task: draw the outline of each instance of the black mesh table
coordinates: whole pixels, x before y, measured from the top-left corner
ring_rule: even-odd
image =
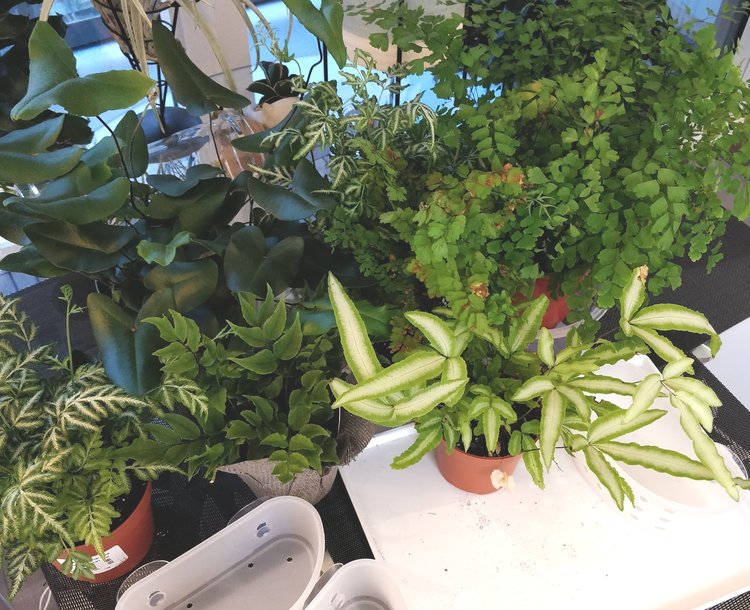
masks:
[[[198,480],[188,482],[182,477],[172,474],[161,477],[155,486],[153,500],[157,529],[155,541],[146,562],[156,559],[172,559],[222,528],[237,511],[255,498],[237,477],[220,473],[215,483]],[[707,276],[703,262],[681,261],[683,268],[683,284],[679,289],[662,294],[656,301],[679,303],[705,313],[719,333],[750,317],[750,227],[732,220],[725,235],[724,260]],[[317,505],[325,528],[326,546],[334,561],[345,562],[373,556],[345,488],[339,476],[331,493]],[[750,413],[701,363],[695,365],[696,375],[714,389],[723,403],[716,416],[713,434],[715,440],[728,445],[750,471]],[[111,610],[115,605],[116,592],[122,579],[106,584],[95,585],[73,581],[52,568],[47,568],[44,573],[61,610]],[[49,308],[58,306],[59,287],[63,282],[74,283],[76,295],[85,295],[92,287],[83,280],[64,278],[37,284],[19,293],[30,316],[41,323],[41,341],[62,340],[61,324],[54,324]],[[750,610],[750,592],[717,605],[711,610]],[[81,320],[74,327],[79,349],[91,349],[94,345],[89,330]],[[680,336],[675,341],[683,350],[690,351],[700,343],[700,338]],[[602,333],[610,332],[618,322],[613,314],[603,320]]]

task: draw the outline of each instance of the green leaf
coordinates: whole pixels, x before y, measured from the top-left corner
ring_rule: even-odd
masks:
[[[230,358],[231,361],[248,370],[260,375],[265,375],[276,371],[278,365],[277,360],[273,353],[269,350],[265,349],[251,356],[242,358]]]
[[[174,309],[184,312],[188,312],[202,304],[214,293],[218,280],[218,269],[216,263],[208,258],[196,261],[175,261],[164,267],[158,266],[152,269],[144,278],[144,284],[149,290],[156,291],[167,288],[174,301]]]
[[[455,352],[458,343],[453,332],[445,322],[433,314],[419,311],[412,311],[405,313],[406,319],[421,332],[433,348],[447,358],[461,355]]]
[[[394,419],[394,409],[392,405],[388,405],[382,402],[373,400],[363,400],[355,403],[347,404],[344,408],[353,414],[361,418],[379,425],[394,427],[402,425],[404,423]],[[330,383],[330,388],[336,398],[340,397],[351,388],[355,387],[335,377]]]
[[[620,300],[620,309],[622,320],[630,321],[634,314],[643,304],[645,297],[645,275],[644,266],[633,270],[630,281],[623,291]]]
[[[189,244],[191,240],[191,234],[185,231],[176,234],[168,244],[164,244],[143,240],[137,245],[137,254],[148,263],[159,264],[157,265],[166,266],[173,262],[178,248],[185,245]]]
[[[683,391],[679,391],[674,394],[675,400],[678,400],[689,408],[700,424],[707,432],[711,433],[713,428],[713,413],[708,404],[693,394]]]
[[[727,493],[735,500],[739,500],[739,493],[732,476],[723,459],[718,452],[715,444],[705,433],[692,411],[678,399],[671,395],[670,399],[672,403],[680,412],[680,422],[683,429],[692,442],[693,448],[697,457],[711,472],[715,480],[726,489]]]
[[[29,244],[20,249],[20,251],[8,254],[0,260],[0,269],[5,271],[25,273],[37,277],[56,277],[67,274],[69,270],[58,268],[41,255],[33,245]]]
[[[588,400],[581,390],[573,387],[562,385],[555,388],[573,405],[581,419],[586,422],[589,422],[591,418],[591,408]]]
[[[561,435],[563,421],[565,414],[565,401],[562,395],[556,390],[552,390],[543,397],[542,402],[541,429],[539,442],[540,446],[542,460],[548,471],[551,466],[554,456],[556,444]]]
[[[76,166],[83,152],[83,148],[69,147],[50,152],[45,152],[48,147],[55,143],[63,125],[63,116],[25,128],[9,132],[0,138],[0,181],[19,184],[30,183],[40,183],[66,174]]]
[[[121,310],[119,306],[106,296],[96,293],[90,293],[87,299],[88,312],[94,336],[101,352],[105,369],[110,379],[131,394],[138,396],[143,395],[158,385],[161,379],[159,364],[153,354],[160,345],[158,329],[150,324],[143,324],[136,327],[134,318]]]
[[[317,299],[302,303],[303,308],[300,312],[303,334],[307,336],[324,334],[336,327],[336,321],[332,305],[327,295]],[[392,317],[393,307],[388,305],[374,306],[366,301],[355,301],[355,305],[366,326],[369,336],[386,339],[390,336],[390,328],[389,323]]]
[[[662,372],[662,377],[666,380],[680,376],[686,372],[692,372],[693,358],[687,357],[667,364]]]
[[[284,449],[288,447],[288,440],[286,435],[278,433],[273,433],[263,438],[260,442],[261,444],[279,448]]]
[[[442,371],[446,358],[434,352],[421,351],[413,353],[406,358],[390,366],[364,381],[359,383],[348,391],[334,403],[333,408],[361,400],[382,398],[400,391],[419,387],[423,383],[438,376]]]
[[[268,341],[261,328],[255,327],[251,327],[249,328],[236,325],[231,322],[228,322],[232,332],[250,346],[253,347],[264,347],[267,345]]]
[[[333,275],[329,273],[328,280],[328,287],[329,297],[332,304],[346,362],[352,371],[357,381],[361,383],[373,377],[382,370],[371,342],[368,336],[366,327],[354,304],[346,293],[343,287]]]
[[[553,366],[555,362],[554,347],[554,340],[550,332],[547,328],[541,328],[538,340],[538,354],[543,363],[549,367]]]
[[[119,141],[126,173],[132,180],[141,176],[148,170],[148,151],[146,139],[140,120],[134,111],[129,110],[119,122],[114,130],[115,135]]]
[[[11,109],[11,119],[16,120],[31,120],[53,105],[60,105],[69,113],[81,116],[95,116],[107,111],[130,107],[145,97],[154,85],[152,80],[136,70],[113,70],[79,78],[76,69],[76,62],[72,52],[53,28],[46,22],[38,21],[29,39],[30,75],[26,95]]]
[[[279,338],[286,326],[287,314],[285,302],[282,298],[278,303],[272,314],[263,322],[262,327],[263,332],[269,341],[273,341]]]
[[[314,450],[316,445],[308,438],[302,434],[296,434],[289,440],[289,449],[293,451],[297,451]]]
[[[85,273],[96,273],[115,267],[120,260],[120,249],[124,248],[137,235],[132,227],[108,225],[100,222],[79,226],[58,222],[36,223],[26,227],[25,232],[40,254],[57,267]]]
[[[548,377],[536,376],[529,379],[512,395],[512,401],[525,402],[544,394],[554,389],[555,385]]]
[[[343,38],[343,11],[342,0],[321,0],[320,9],[316,8],[310,0],[283,0],[285,5],[290,11],[308,31],[323,42],[339,68],[343,68],[347,61],[347,53]]]
[[[246,178],[247,191],[259,206],[276,218],[283,221],[297,221],[312,217],[321,209],[332,209],[336,204],[335,200],[329,195],[323,192],[331,189],[329,182],[320,176],[312,163],[306,159],[298,161],[289,190],[288,188],[264,182],[247,173]]]
[[[9,206],[20,204],[26,208],[54,219],[77,225],[87,224],[110,217],[124,205],[129,193],[129,181],[124,178],[117,178],[87,194],[64,198],[49,198],[41,197],[30,199],[31,198],[11,197],[4,203]]]
[[[622,395],[633,396],[636,390],[635,384],[629,383],[612,377],[600,375],[587,375],[582,377],[571,380],[566,384],[593,394],[608,394],[610,393]]]
[[[198,185],[200,181],[216,177],[221,172],[218,168],[205,164],[199,164],[190,167],[186,170],[184,180],[169,174],[162,174],[148,175],[147,180],[148,184],[162,193],[171,197],[180,197],[184,195],[194,187]]]
[[[711,352],[715,356],[721,345],[721,339],[704,315],[679,305],[669,304],[658,304],[643,309],[629,321],[632,325],[653,330],[667,331],[672,330],[684,331],[709,335]]]
[[[269,284],[277,294],[291,286],[298,272],[304,249],[304,240],[300,237],[286,237],[267,251],[264,236],[258,227],[252,226],[242,228],[233,234],[225,252],[224,265],[227,285],[233,292],[249,292],[262,293]]]
[[[624,510],[625,487],[626,483],[615,469],[605,458],[601,452],[594,448],[590,447],[584,447],[583,452],[588,466],[611,496],[620,510]]]
[[[441,378],[443,382],[456,381],[463,381],[468,380],[468,374],[466,362],[461,357],[453,357],[446,360]],[[444,401],[447,406],[453,406],[464,396],[464,387],[462,386],[451,396]]]
[[[684,477],[696,480],[709,480],[713,479],[711,472],[701,463],[689,458],[681,453],[655,446],[646,446],[633,443],[623,443],[614,441],[596,443],[596,448],[618,461],[631,465],[641,466],[646,468],[678,477]]]
[[[628,423],[632,421],[652,406],[662,389],[661,382],[661,376],[657,373],[646,376],[638,385],[633,397],[632,403],[625,413],[622,423]]]
[[[666,411],[658,409],[652,409],[641,413],[634,418],[627,420],[627,411],[616,411],[599,417],[590,425],[587,437],[590,444],[595,444],[604,441],[608,441],[646,426],[649,425],[666,414]]]
[[[176,101],[184,105],[191,114],[199,117],[222,108],[243,108],[250,103],[247,98],[220,85],[204,74],[187,56],[182,46],[168,29],[158,21],[154,21],[152,28],[154,47],[159,60],[159,64]]]
[[[255,428],[249,423],[239,420],[234,420],[229,422],[226,428],[226,438],[232,440],[248,440],[254,438],[256,434]],[[256,414],[250,412],[252,417]]]
[[[549,304],[549,299],[542,294],[528,305],[519,319],[515,321],[511,327],[509,338],[509,348],[511,353],[523,350],[534,340],[541,326],[542,320]]]
[[[298,312],[293,322],[287,330],[278,338],[273,345],[273,352],[276,357],[283,361],[291,360],[299,353],[302,343],[303,337]]]
[[[197,440],[200,436],[200,429],[195,423],[186,417],[173,413],[166,413],[161,416],[178,435],[184,440]]]
[[[442,439],[442,429],[440,425],[437,425],[420,430],[414,443],[402,453],[392,460],[391,467],[395,469],[403,469],[415,464],[425,456],[429,452],[437,447]]]

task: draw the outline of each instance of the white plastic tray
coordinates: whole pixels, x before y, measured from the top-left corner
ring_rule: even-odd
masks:
[[[379,434],[357,460],[340,470],[376,559],[382,559],[400,579],[411,609],[450,610],[479,607],[530,609],[686,610],[704,608],[750,588],[750,520],[747,493],[739,504],[713,506],[713,490],[708,491],[710,510],[691,512],[691,519],[673,519],[662,529],[644,525],[620,513],[578,469],[574,460],[561,451],[547,478],[545,492],[537,488],[521,465],[515,473],[515,488],[481,496],[460,491],[444,481],[431,454],[411,468],[397,472],[389,467],[391,460],[413,441],[414,429],[406,427]],[[655,370],[647,358],[639,358],[607,368],[606,374],[637,380]]]

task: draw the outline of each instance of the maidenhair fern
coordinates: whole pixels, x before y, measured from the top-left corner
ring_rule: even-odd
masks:
[[[117,497],[129,492],[133,476],[145,479],[154,478],[165,466],[156,461],[134,463],[119,455],[118,449],[145,435],[144,425],[154,417],[151,407],[141,399],[132,397],[110,382],[101,364],[91,363],[75,367],[71,357],[60,358],[52,345],[34,346],[37,329],[19,309],[17,300],[7,300],[0,296],[0,551],[11,581],[11,596],[15,595],[26,577],[43,563],[54,560],[68,550],[67,560],[61,567],[73,576],[91,576],[92,562],[89,556],[72,550],[77,543],[91,544],[102,554],[102,538],[110,533],[111,521],[119,515],[112,503]],[[62,298],[66,303],[66,329],[70,315],[82,311],[73,304],[71,290],[65,287]]]

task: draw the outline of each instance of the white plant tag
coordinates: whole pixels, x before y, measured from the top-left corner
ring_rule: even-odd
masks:
[[[124,563],[128,558],[128,556],[118,544],[105,551],[105,558],[103,559],[97,554],[92,557],[93,565],[94,563],[93,572],[95,575],[109,571]],[[65,560],[57,559],[58,563],[63,564]]]

